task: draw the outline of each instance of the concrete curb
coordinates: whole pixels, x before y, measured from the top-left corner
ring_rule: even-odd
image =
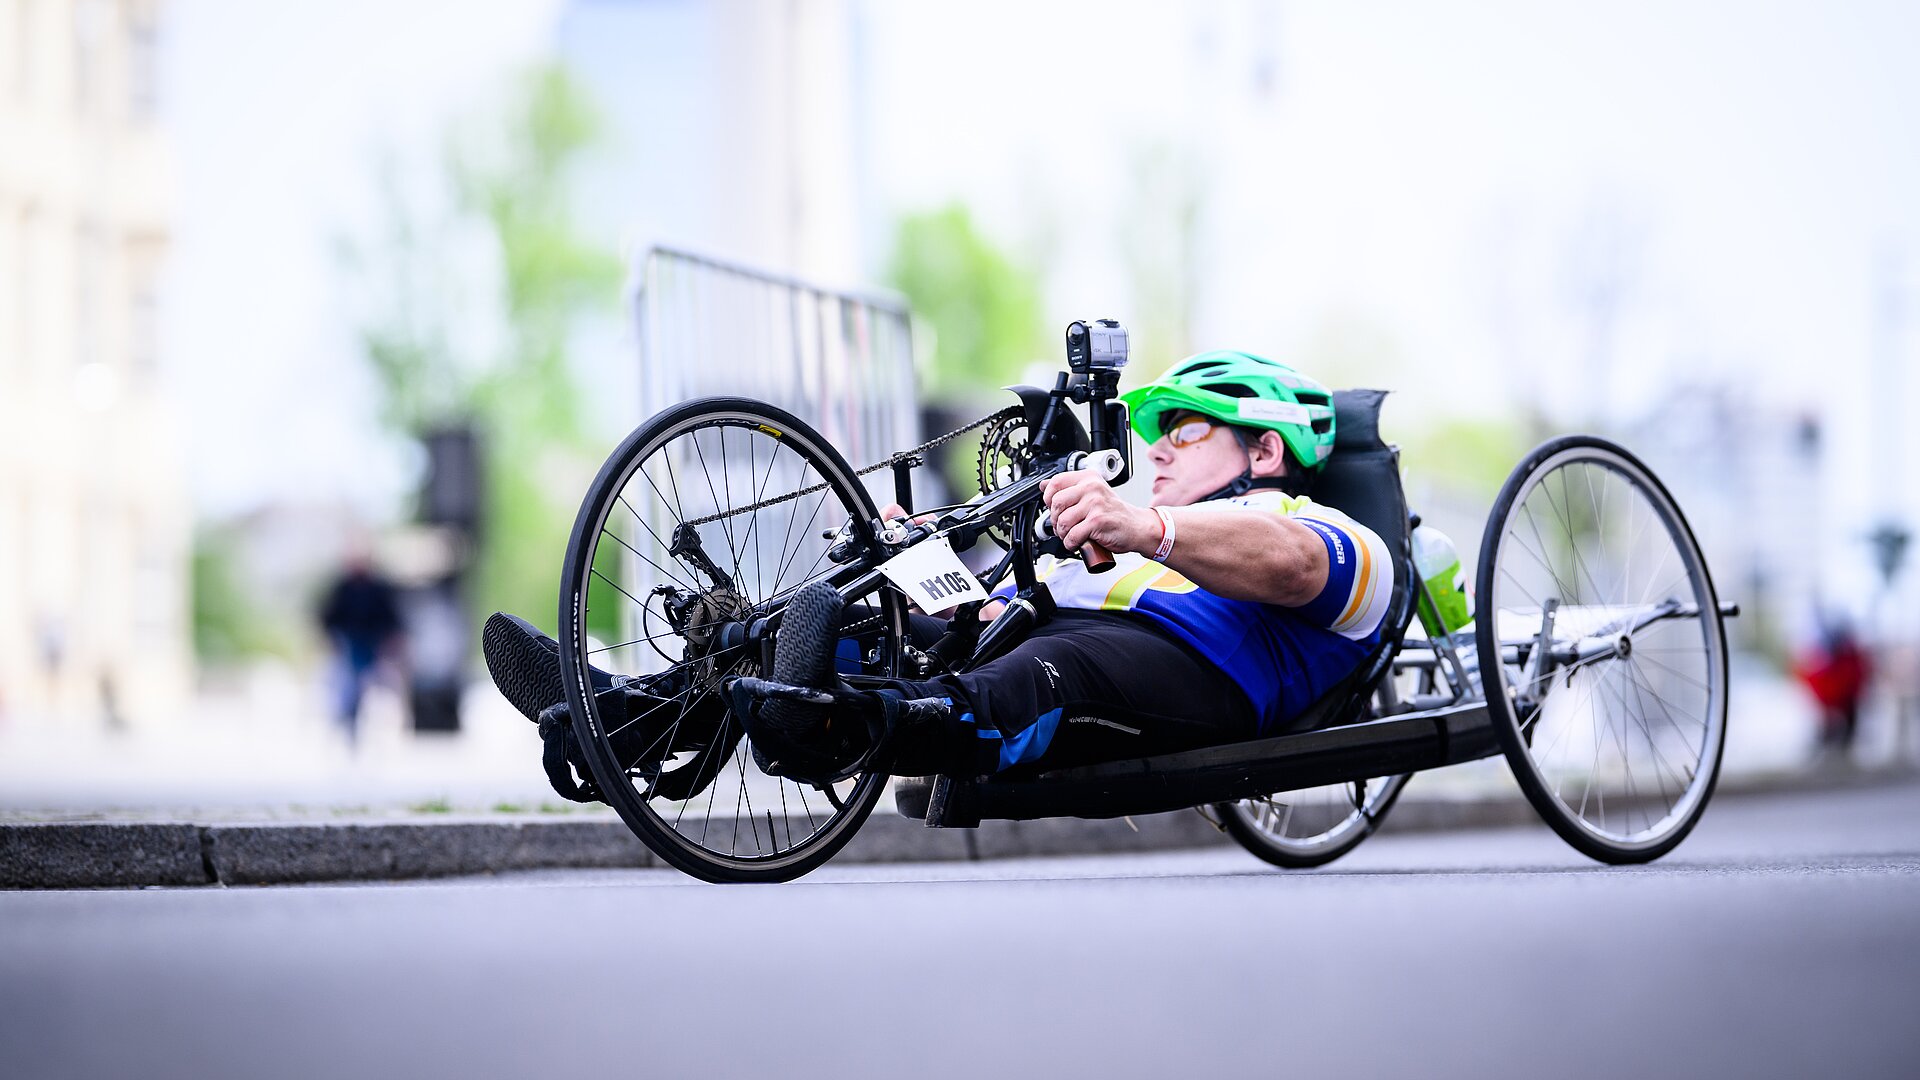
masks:
[[[189,824],[86,823],[77,825],[33,824],[0,826],[0,887],[63,888],[121,885],[179,885],[206,884],[210,880],[203,857],[200,828]]]
[[[244,885],[361,880],[392,880],[538,869],[650,867],[660,864],[619,820],[605,817],[495,815],[482,817],[249,824],[95,822],[0,824],[0,889],[47,889],[181,885]],[[957,861],[1201,848],[1232,843],[1198,814],[1187,811],[1125,819],[1058,818],[1033,821],[988,821],[976,830],[934,830],[892,812],[890,798],[885,800],[833,863]],[[1382,826],[1383,833],[1519,826],[1539,821],[1524,800],[1504,796],[1478,799],[1401,799]],[[1914,780],[1915,770],[1813,771],[1733,778],[1720,783],[1715,798],[1868,787]]]
[[[349,880],[387,880],[543,868],[645,867],[654,864],[649,851],[620,823],[616,821],[478,820],[204,826],[209,878],[221,884],[257,884]]]
[[[645,867],[654,864],[648,850],[617,820],[515,819],[239,824],[130,824],[103,822],[0,825],[0,888],[51,888],[284,883],[348,880],[385,880],[547,868]]]

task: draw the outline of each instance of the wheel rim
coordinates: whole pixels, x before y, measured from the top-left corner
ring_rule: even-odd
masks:
[[[1229,805],[1228,810],[1263,841],[1303,858],[1331,851],[1373,827],[1386,804],[1407,777],[1397,776],[1276,793],[1262,798],[1243,800]]]
[[[1726,692],[1723,633],[1707,567],[1677,507],[1652,475],[1626,454],[1598,446],[1576,446],[1552,454],[1526,476],[1489,535],[1493,543],[1491,573],[1482,573],[1481,670],[1501,670],[1518,775],[1566,828],[1620,853],[1649,852],[1678,838],[1697,816],[1714,783],[1724,738]],[[1539,642],[1551,610],[1553,663],[1541,673]]]
[[[848,470],[792,418],[738,409],[704,409],[663,426],[626,454],[626,467],[597,487],[566,575],[573,592],[571,697],[589,714],[596,776],[609,799],[636,830],[668,846],[657,852],[685,870],[775,874],[825,854],[862,820],[883,789],[885,776],[864,773],[832,785],[809,785],[765,774],[756,766],[738,717],[727,709],[718,685],[729,674],[758,674],[758,653],[718,642],[729,626],[834,570],[822,532],[869,513]],[[671,715],[611,716],[598,699],[579,693],[581,659],[611,674],[655,679],[672,667],[689,673],[685,686],[672,694]],[[881,663],[867,674],[891,674],[904,619],[897,601],[890,597],[870,622]],[[664,790],[709,775],[713,778],[688,797]],[[699,538],[697,546],[682,543],[685,528]],[[756,511],[741,508],[779,499]]]

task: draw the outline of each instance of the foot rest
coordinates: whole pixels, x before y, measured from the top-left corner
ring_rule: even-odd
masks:
[[[894,779],[893,793],[895,809],[903,817],[918,820],[925,820],[936,778],[929,776],[901,776]]]
[[[904,817],[922,819],[928,828],[977,828],[980,823],[975,783],[942,776],[896,777],[894,792],[896,809]]]

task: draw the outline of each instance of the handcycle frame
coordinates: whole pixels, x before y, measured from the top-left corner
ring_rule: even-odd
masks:
[[[1397,451],[1378,437],[1379,391],[1336,391],[1336,452],[1323,462],[1315,500],[1346,512],[1388,544],[1394,582],[1377,641],[1347,678],[1324,693],[1279,735],[1166,755],[1040,772],[1024,765],[990,777],[911,778],[896,788],[896,807],[934,827],[972,827],[986,818],[1113,817],[1198,807],[1256,855],[1282,866],[1312,866],[1337,858],[1372,832],[1410,773],[1505,753],[1525,795],[1563,838],[1609,863],[1658,858],[1688,833],[1713,790],[1726,725],[1725,640],[1719,621],[1738,607],[1718,602],[1697,542],[1668,492],[1636,457],[1594,436],[1565,436],[1540,445],[1513,469],[1488,519],[1476,579],[1483,583],[1471,643],[1437,631],[1432,639],[1407,637],[1419,600],[1432,601],[1414,570]],[[689,576],[686,593],[664,581],[653,592],[688,649],[676,663],[730,671],[721,677],[727,714],[752,731],[750,697],[853,705],[841,691],[780,684],[761,675],[769,671],[786,604],[801,588],[824,580],[849,604],[877,596],[884,646],[840,676],[856,688],[963,671],[1001,655],[1052,611],[1036,567],[1040,555],[1072,556],[1044,529],[1041,487],[1049,477],[1090,464],[1120,482],[1132,471],[1131,422],[1117,398],[1125,332],[1104,324],[1119,341],[1119,362],[1101,363],[1069,327],[1069,367],[1050,390],[1015,387],[1022,404],[859,472],[890,467],[905,520],[881,521],[854,471],[802,420],[766,403],[739,398],[696,399],[663,411],[609,456],[578,514],[561,580],[561,663],[584,765],[632,829],[671,864],[709,880],[784,880],[807,871],[844,845],[877,800],[884,777],[865,758],[842,775],[856,783],[844,800],[829,783],[810,783],[828,796],[835,813],[798,844],[744,856],[678,831],[686,794],[661,794],[662,760],[618,756],[601,721],[585,660],[596,651],[585,633],[600,534],[644,562],[653,563],[616,534],[607,532],[607,515],[645,459],[687,432],[745,427],[805,450],[823,481],[747,505],[721,502],[709,476],[714,513],[672,514],[670,542],[652,535],[669,557],[714,580],[711,596]],[[1561,550],[1541,544],[1526,552],[1554,577],[1503,607],[1502,553],[1535,495],[1569,497],[1569,475],[1582,477],[1593,501],[1590,525],[1606,521],[1607,500],[1595,493],[1623,485],[1639,501],[1639,526],[1626,538],[1629,570],[1610,584],[1632,589],[1632,550],[1653,521],[1669,543],[1679,578],[1638,588],[1639,599],[1613,604],[1586,600],[1550,563],[1555,549],[1578,565],[1584,536],[1570,515]],[[848,513],[803,581],[751,601],[705,555],[698,527],[824,490],[837,490]],[[903,635],[906,597],[883,567],[916,545],[944,539],[959,551],[990,535],[1007,548],[983,580],[989,590],[1011,578],[1014,601],[982,631],[976,602],[960,607],[944,637],[924,652]],[[1698,619],[1698,679],[1675,673],[1705,696],[1678,720],[1700,725],[1691,762],[1653,779],[1665,796],[1670,776],[1680,784],[1656,822],[1634,790],[1626,725],[1638,724],[1637,740],[1666,769],[1651,722],[1680,730],[1660,680],[1628,682],[1635,633],[1665,620]],[[1610,692],[1625,715],[1610,711],[1605,736],[1617,740],[1626,769],[1627,798],[1608,825],[1600,739],[1576,807],[1534,752],[1550,692],[1563,669],[1572,695],[1576,671],[1608,669],[1612,684],[1586,678],[1564,713],[1599,710]],[[1030,437],[1017,454],[1004,433],[993,443],[1020,466],[1010,483],[984,483],[980,497],[914,517],[911,475],[921,452],[975,427],[1017,419]],[[745,768],[727,721],[674,766],[672,777],[710,785],[728,755]],[[1313,788],[1346,817],[1318,836],[1287,832],[1297,800],[1280,796]],[[677,754],[678,719],[651,744]],[[656,815],[649,800],[682,801],[671,821]],[[1517,615],[1527,636],[1502,637],[1502,616]],[[1587,817],[1587,791],[1600,779],[1597,824]],[[1469,659],[1497,691],[1484,697]]]

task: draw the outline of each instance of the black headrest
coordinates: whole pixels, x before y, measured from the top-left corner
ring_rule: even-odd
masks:
[[[1342,389],[1333,391],[1333,401],[1336,415],[1335,450],[1384,447],[1379,435],[1379,413],[1388,391],[1373,389]]]
[[[1336,446],[1315,481],[1312,491],[1313,500],[1346,512],[1397,548],[1403,547],[1407,533],[1407,511],[1394,452],[1380,439],[1378,427],[1379,410],[1388,392],[1374,389],[1335,390],[1333,397],[1336,414]]]

